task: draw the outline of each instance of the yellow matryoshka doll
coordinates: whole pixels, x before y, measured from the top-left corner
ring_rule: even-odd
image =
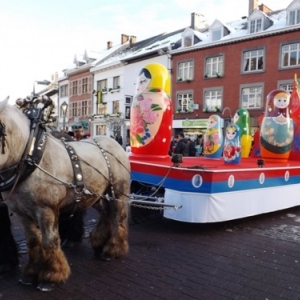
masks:
[[[290,116],[290,93],[284,90],[273,90],[267,95],[266,108],[265,113],[261,127],[260,136],[260,149],[262,158],[270,162],[286,162],[289,158],[293,140],[294,132],[294,127],[292,118]]]
[[[211,115],[208,120],[208,124],[207,129],[204,135],[203,144],[203,153],[205,158],[218,159],[220,159],[222,154],[223,148],[222,150],[223,142],[223,134],[222,130],[223,120],[217,115]]]
[[[173,112],[172,103],[170,97],[170,76],[166,67],[158,63],[150,63],[143,68],[138,75],[136,93],[131,107],[130,128],[130,142],[132,155],[136,157],[145,155],[152,156],[169,157],[168,153],[171,141],[172,133],[172,120]]]
[[[240,137],[241,149],[241,158],[245,158],[249,157],[251,149],[252,141],[251,129],[250,124],[250,115],[247,109],[238,109],[233,119],[235,124],[239,126],[240,130],[240,134],[241,138]]]

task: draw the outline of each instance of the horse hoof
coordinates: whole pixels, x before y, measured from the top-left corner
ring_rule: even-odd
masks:
[[[40,282],[37,286],[36,288],[41,291],[46,292],[52,291],[55,287],[55,284],[54,283],[46,282]]]
[[[100,260],[108,262],[111,260],[111,257],[106,254],[101,254],[100,256]]]
[[[62,247],[65,248],[73,248],[76,244],[76,242],[66,239],[62,244]]]
[[[30,285],[35,285],[36,283],[36,278],[33,276],[27,276],[23,275],[19,280],[19,282],[20,284],[29,286]]]
[[[5,263],[7,264],[0,265],[0,273],[8,272],[9,271],[13,269],[11,265],[9,263]]]

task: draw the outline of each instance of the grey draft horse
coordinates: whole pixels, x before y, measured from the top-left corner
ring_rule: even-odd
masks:
[[[36,99],[17,101],[17,106],[9,105],[8,98],[0,103],[0,187],[3,198],[10,210],[18,216],[24,230],[29,257],[20,282],[27,285],[31,284],[43,291],[49,291],[57,284],[65,282],[70,274],[70,268],[66,258],[61,248],[58,227],[59,213],[80,211],[93,206],[99,211],[99,220],[89,236],[94,252],[104,259],[123,257],[128,253],[128,198],[130,187],[130,165],[124,149],[113,139],[109,137],[93,138],[77,141],[68,142],[57,139],[47,132],[44,127],[53,112],[53,104],[51,99],[44,100]]]

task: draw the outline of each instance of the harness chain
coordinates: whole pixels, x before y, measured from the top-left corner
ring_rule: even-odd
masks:
[[[111,188],[112,198],[115,199],[115,196],[114,187],[112,183],[113,181],[111,170],[110,163],[106,154],[105,150],[102,148],[97,140],[93,138],[93,140],[96,144],[100,150],[103,156],[106,161],[107,167],[108,167],[109,179],[111,186]],[[107,200],[111,200],[109,199],[111,198],[107,197],[106,196]]]
[[[60,139],[64,144],[71,161],[72,166],[74,175],[74,182],[75,180],[74,186],[74,190],[76,194],[76,198],[75,201],[70,217],[73,217],[76,211],[81,200],[84,187],[83,177],[80,162],[78,156],[73,148],[70,144],[66,142],[65,138],[64,137]]]

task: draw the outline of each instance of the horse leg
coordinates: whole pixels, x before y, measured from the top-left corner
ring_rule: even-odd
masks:
[[[21,219],[25,231],[27,246],[28,247],[29,261],[24,270],[25,278],[29,278],[31,284],[34,283],[32,279],[38,283],[37,288],[43,291],[48,291],[53,289],[54,284],[65,282],[70,274],[70,269],[65,256],[60,247],[60,242],[57,225],[58,225],[58,211],[56,212],[50,208],[44,208],[42,209],[38,209],[37,214],[39,227],[32,219],[24,218]],[[28,284],[25,280],[20,283]]]
[[[95,227],[90,234],[91,244],[95,254],[97,256],[104,260],[110,260],[110,258],[116,258],[125,256],[128,252],[129,247],[128,244],[128,205],[126,202],[126,196],[121,195],[117,196],[116,194],[117,199],[122,201],[110,200],[103,200],[102,202],[97,208],[99,212],[99,218],[98,222]]]
[[[61,213],[59,217],[59,233],[62,245],[62,247],[70,248],[75,247],[76,243],[81,243],[84,232],[84,217],[85,211],[76,211],[72,217],[71,218],[70,213]]]
[[[11,223],[7,206],[5,203],[0,203],[0,273],[3,272],[8,271],[18,266],[19,260],[18,252],[18,248],[11,231]]]

